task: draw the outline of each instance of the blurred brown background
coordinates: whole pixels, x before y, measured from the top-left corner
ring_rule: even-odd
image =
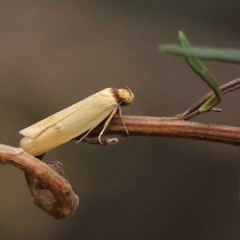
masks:
[[[18,131],[86,97],[107,87],[121,88],[127,85],[134,91],[136,97],[134,103],[123,109],[125,114],[158,116],[171,116],[184,111],[209,90],[188,67],[181,58],[159,53],[156,48],[161,43],[177,43],[177,30],[183,30],[194,45],[240,48],[240,26],[239,1],[169,1],[165,0],[133,1],[16,1],[1,0],[0,5],[0,124],[1,128],[0,142],[14,146],[19,146],[20,135]],[[234,240],[240,238],[240,205],[238,197],[239,157],[239,148],[222,144],[176,139],[158,138],[130,137],[120,140],[119,144],[107,148],[93,145],[69,143],[58,148],[47,154],[45,160],[57,160],[63,163],[67,179],[72,183],[74,190],[81,198],[81,203],[75,215],[64,220],[56,220],[32,205],[30,195],[22,172],[10,165],[0,166],[0,187],[1,191],[0,206],[0,239],[59,239],[218,239]],[[198,121],[240,126],[240,95],[238,91],[226,96],[220,106],[223,110],[222,114],[210,113],[193,120]],[[205,62],[220,84],[240,77],[238,65]]]

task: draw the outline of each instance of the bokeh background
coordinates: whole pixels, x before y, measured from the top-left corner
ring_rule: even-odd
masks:
[[[239,1],[192,1],[188,0],[182,1],[153,0],[145,1],[85,1],[51,1],[37,0],[33,1],[1,0],[0,5],[0,130],[0,143],[18,146],[21,138],[18,131],[86,97],[107,87],[121,88],[127,85],[134,91],[136,97],[134,103],[123,109],[125,115],[172,116],[182,112],[210,90],[189,68],[181,58],[159,53],[156,47],[162,43],[177,43],[177,30],[183,30],[194,45],[240,48],[240,26]],[[22,172],[11,165],[2,165],[0,169],[0,239],[59,239],[183,239],[219,239],[234,240],[240,238],[239,170],[239,148],[228,145],[190,140],[163,138],[129,137],[110,147],[96,146],[71,142],[52,151],[46,155],[45,160],[57,160],[63,163],[67,178],[81,199],[81,203],[73,216],[62,220],[55,220],[34,206]],[[197,117],[194,121],[240,126],[240,95],[238,91],[225,96],[220,106],[223,110],[222,114],[210,113]],[[240,77],[239,66],[221,63],[205,62],[220,84]]]

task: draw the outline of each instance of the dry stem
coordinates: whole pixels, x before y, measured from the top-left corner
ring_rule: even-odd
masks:
[[[46,212],[56,218],[61,218],[65,217],[74,213],[79,203],[79,199],[77,195],[75,195],[69,182],[45,163],[23,151],[22,149],[18,148],[14,148],[6,145],[0,144],[0,163],[2,164],[9,163],[23,170],[25,173],[29,186],[31,192],[34,198],[34,204],[41,208]]]
[[[184,138],[193,139],[216,142],[224,143],[234,145],[240,145],[240,127],[223,126],[225,125],[206,124],[200,123],[181,120],[174,118],[160,117],[138,116],[124,116],[124,120],[126,124],[130,136],[142,136],[161,137],[165,137]],[[106,130],[105,135],[119,135],[126,136],[126,132],[121,120],[120,116],[115,116],[111,123]],[[90,134],[94,137],[98,135],[101,128],[101,125]]]

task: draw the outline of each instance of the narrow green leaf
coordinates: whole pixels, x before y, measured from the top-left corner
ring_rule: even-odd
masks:
[[[220,102],[221,99],[219,91],[219,88],[216,82],[214,77],[212,76],[208,70],[201,62],[197,57],[193,56],[183,55],[185,59],[188,64],[197,75],[206,82],[208,86],[212,89],[215,94],[217,99],[217,103],[215,105],[219,102]],[[190,42],[182,31],[179,31],[179,35],[178,36],[181,47],[182,48],[184,49],[189,47],[190,46]],[[208,103],[203,109],[205,109],[209,106],[210,108],[214,106],[210,106]],[[206,111],[210,110],[211,109],[207,109]]]
[[[201,113],[208,111],[212,108],[219,103],[219,101],[216,97],[216,95],[214,95],[208,99],[202,106],[203,107],[200,107],[198,111]]]
[[[196,47],[192,46],[186,47],[184,48],[178,45],[175,45],[167,44],[165,45],[160,45],[158,48],[160,51],[180,56],[184,56],[186,55],[192,57],[197,57],[204,60],[209,60],[223,62],[227,63],[240,64],[240,50],[238,49],[228,49],[220,48],[200,47]]]

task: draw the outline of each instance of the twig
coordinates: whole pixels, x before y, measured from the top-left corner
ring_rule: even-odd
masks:
[[[46,212],[56,218],[61,218],[65,217],[74,213],[79,203],[79,199],[77,195],[75,195],[69,182],[60,175],[60,170],[56,169],[56,165],[51,167],[45,163],[30,155],[19,148],[14,148],[6,145],[0,144],[0,163],[2,164],[9,163],[23,170],[25,173],[30,189],[31,193],[34,198],[34,204],[39,207]],[[54,171],[53,169],[58,170]]]
[[[184,138],[193,139],[216,142],[234,145],[240,145],[240,127],[223,126],[225,125],[206,124],[200,123],[180,120],[175,117],[171,118],[165,117],[134,116],[124,116],[124,120],[126,124],[130,136],[142,136],[161,137],[165,137]],[[105,135],[119,135],[126,136],[126,132],[121,120],[120,116],[115,116],[106,130]],[[99,133],[103,126],[100,126],[93,130],[90,136],[95,138]]]
[[[179,119],[187,120],[192,118],[198,115],[203,114],[197,110],[211,97],[215,94],[211,91],[195,103],[193,106],[183,113],[176,116]],[[240,79],[235,79],[219,87],[219,88],[221,95],[224,95],[231,92],[236,90],[240,88]]]

